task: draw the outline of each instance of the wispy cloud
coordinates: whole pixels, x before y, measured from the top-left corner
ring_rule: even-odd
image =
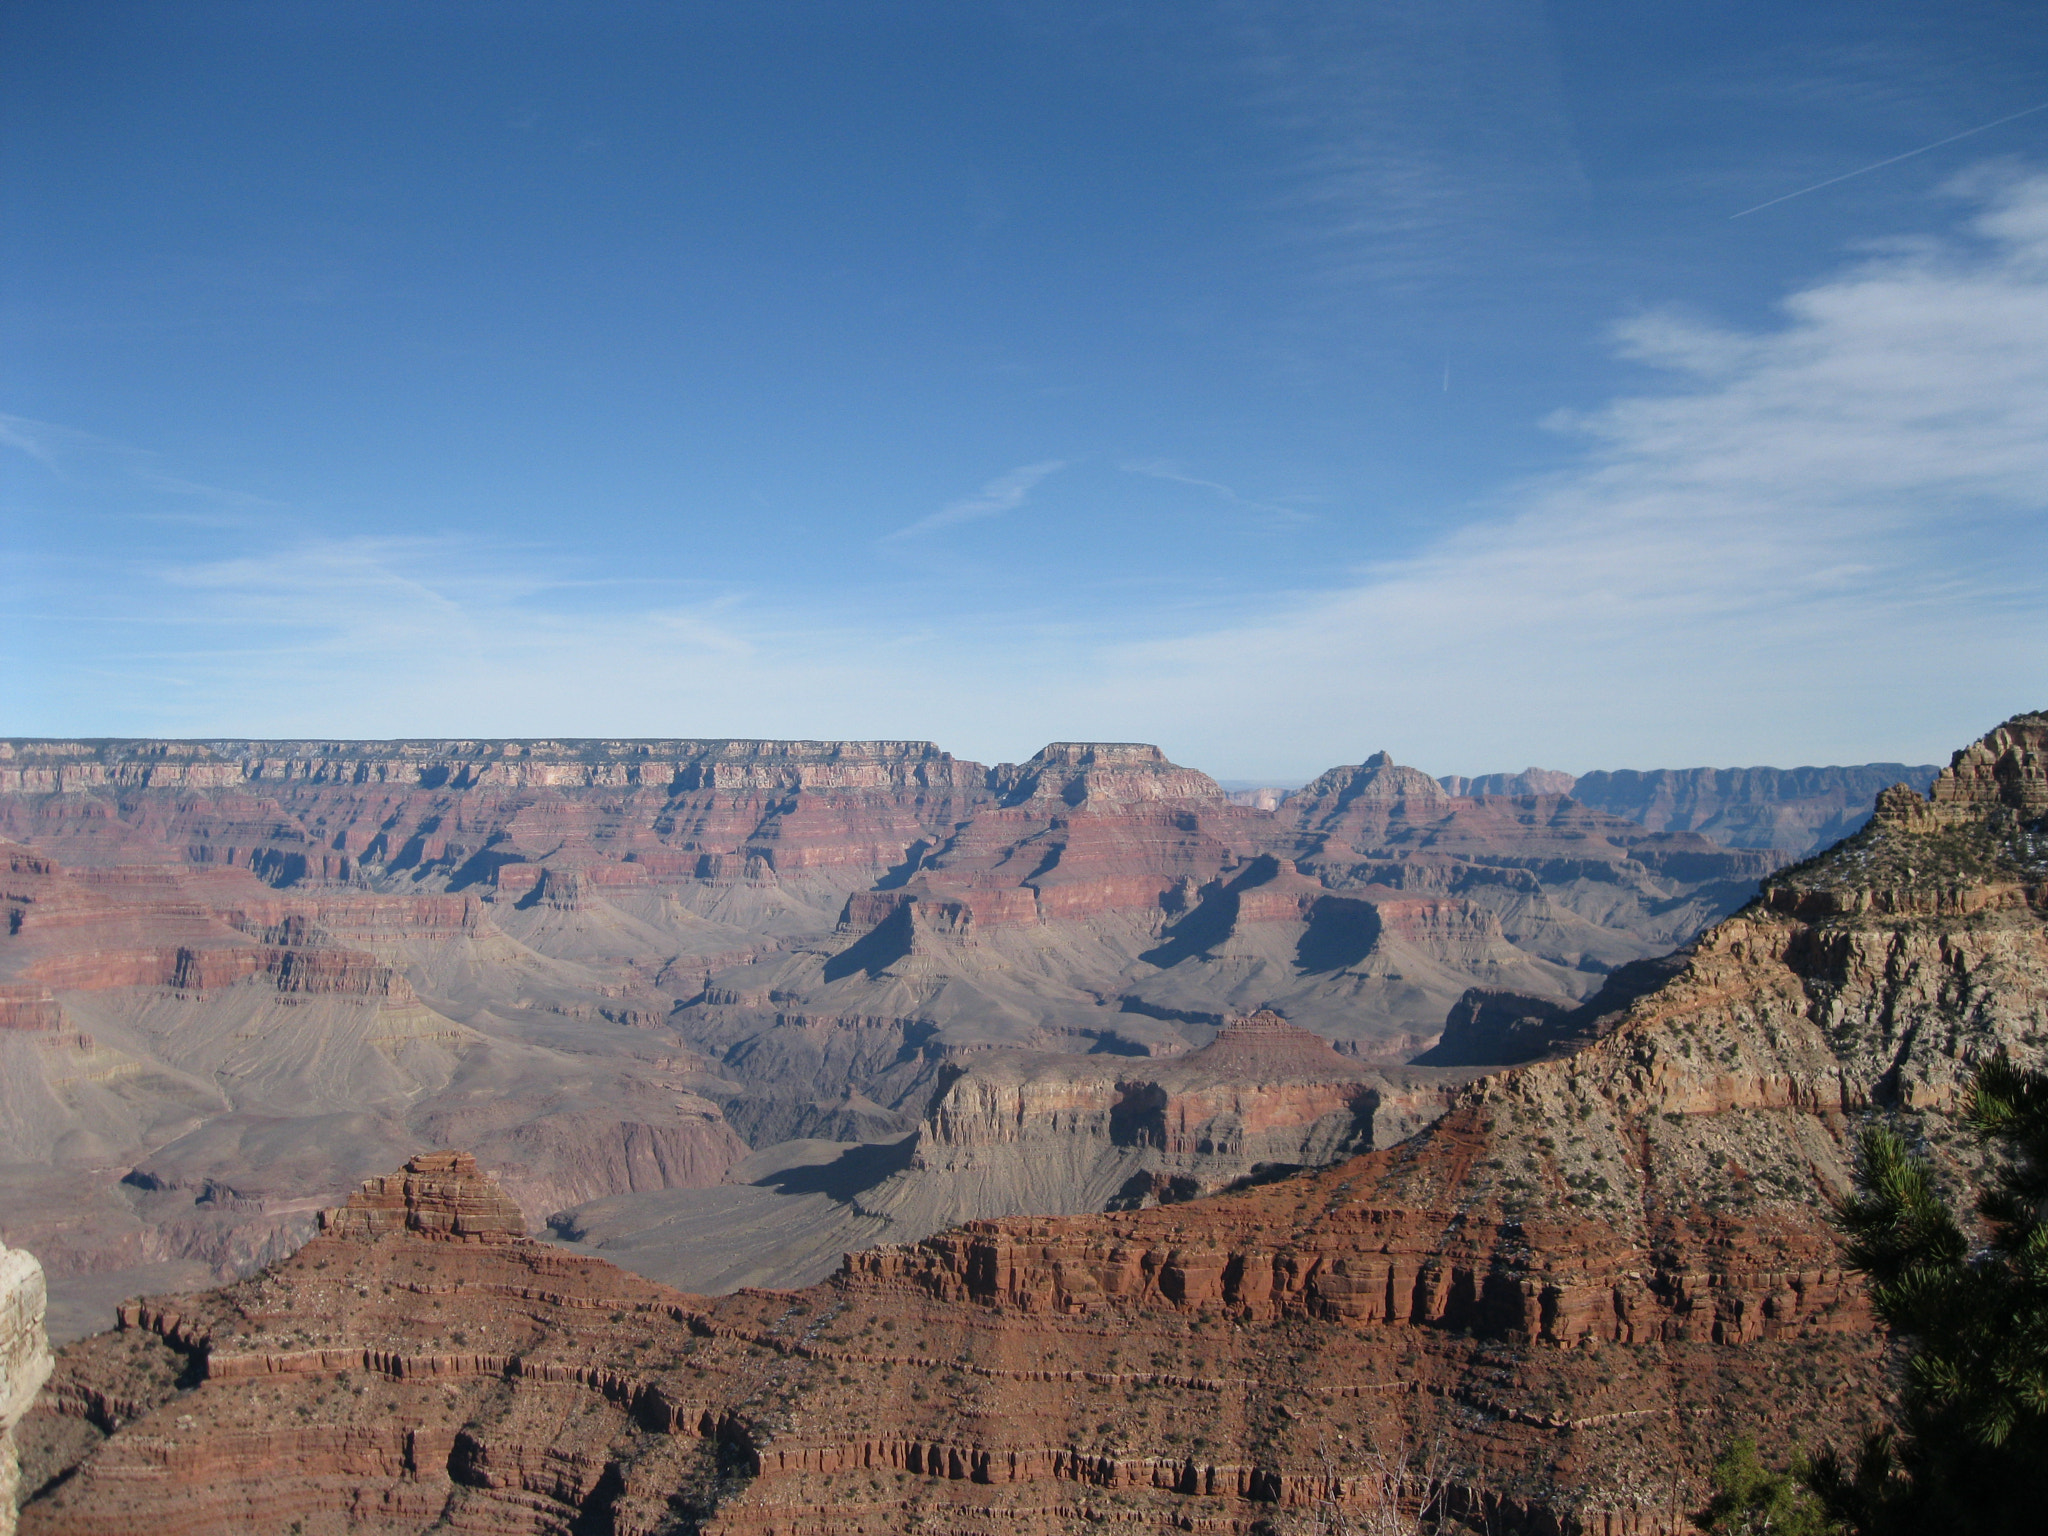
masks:
[[[1050,460],[1020,466],[990,481],[974,494],[949,503],[935,512],[885,536],[885,540],[897,540],[943,527],[999,516],[1024,505],[1033,489],[1044,479],[1065,467],[1066,460]]]
[[[1433,287],[1469,275],[1486,243],[1584,202],[1587,187],[1567,113],[1553,20],[1537,0],[1467,0],[1457,5],[1398,0],[1373,6],[1243,7],[1236,52],[1262,114],[1294,143],[1292,174],[1283,180],[1276,208],[1315,278],[1344,289],[1358,283],[1399,290]]]
[[[59,458],[60,444],[67,439],[90,439],[82,434],[44,422],[7,414],[0,414],[0,444],[28,455],[55,472],[60,471]]]
[[[283,508],[285,503],[249,493],[198,482],[163,470],[160,454],[77,428],[0,413],[0,444],[30,455],[60,479],[71,480],[82,474],[89,479],[111,465],[116,475],[124,477],[149,490],[212,502],[222,507],[244,510]]]
[[[1492,511],[1415,558],[1371,568],[1331,592],[1294,599],[1213,633],[1121,649],[1103,669],[1191,732],[1214,739],[1231,730],[1300,736],[1319,715],[1477,767],[1532,751],[1571,768],[1632,760],[1648,739],[1704,762],[1805,751],[1928,751],[2041,701],[2048,686],[2048,604],[2037,576],[2048,550],[2048,178],[1980,181],[1969,189],[1989,200],[1963,239],[1895,246],[1787,299],[1779,328],[1745,333],[1653,313],[1621,326],[1617,346],[1676,375],[1672,387],[1552,423],[1587,445],[1576,468],[1504,494]]]
[[[1227,484],[1185,473],[1167,461],[1134,461],[1118,465],[1122,471],[1207,491],[1230,503],[1246,510],[1292,522],[1313,522],[1311,515],[1294,508],[1277,503],[1256,500],[1242,496]]]

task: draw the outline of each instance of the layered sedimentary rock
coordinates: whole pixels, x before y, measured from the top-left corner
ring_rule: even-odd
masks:
[[[1571,794],[1578,781],[1573,774],[1531,766],[1517,773],[1492,773],[1469,778],[1462,776],[1444,776],[1437,781],[1452,795],[1462,797],[1503,796],[1515,797],[1547,795],[1554,796]]]
[[[67,866],[48,854],[0,844],[6,875],[0,894],[0,1071],[9,1087],[0,1118],[0,1234],[41,1252],[67,1295],[73,1278],[183,1261],[226,1275],[290,1249],[310,1232],[316,1212],[407,1145],[457,1134],[497,1160],[535,1220],[558,1207],[625,1190],[717,1183],[746,1149],[706,1096],[696,1057],[599,1017],[627,992],[614,975],[574,961],[553,964],[504,933],[478,895],[297,885],[277,890],[240,865],[174,863]],[[459,994],[481,971],[504,1012]],[[535,1016],[559,1022],[553,1030],[516,1027]],[[407,972],[441,995],[423,1000]]]
[[[1691,831],[1737,848],[1772,848],[1802,854],[1822,848],[1862,827],[1880,791],[1899,781],[1925,793],[1937,766],[1876,763],[1844,767],[1698,769],[1595,772],[1576,779],[1566,791],[1583,804],[1637,821],[1654,830]]]
[[[1326,1041],[1269,1013],[1229,1022],[1208,1046],[1179,1056],[1147,1057],[993,1049],[948,1061],[922,1119],[908,1135],[883,1133],[850,1148],[794,1141],[785,1157],[769,1147],[739,1170],[762,1187],[750,1205],[726,1191],[608,1201],[554,1221],[556,1235],[672,1283],[702,1285],[721,1273],[754,1284],[804,1284],[832,1272],[847,1247],[913,1240],[961,1220],[1021,1213],[1055,1214],[1173,1203],[1236,1184],[1265,1180],[1399,1140],[1440,1114],[1454,1087],[1472,1073],[1378,1066],[1334,1051]],[[780,1232],[766,1225],[768,1189],[778,1190],[786,1208]],[[731,1243],[703,1240],[716,1213],[731,1223]]]
[[[1291,798],[1282,811],[1296,826],[1298,868],[1335,891],[1460,903],[1482,922],[1491,920],[1519,960],[1547,968],[1540,985],[1516,981],[1503,966],[1461,968],[1475,983],[1561,998],[1584,997],[1615,967],[1663,952],[1748,898],[1760,878],[1783,861],[1777,854],[1726,849],[1696,834],[1653,831],[1559,795],[1461,798],[1382,753],[1357,768],[1332,771]],[[1431,1002],[1441,1016],[1463,989],[1444,993],[1445,979],[1432,978]]]
[[[1878,815],[1904,830],[1930,831],[1953,827],[2024,825],[2048,812],[2048,715],[2036,714],[2017,716],[1963,751],[1936,775],[1927,791],[1925,808],[1918,806],[1910,782],[1894,784],[1878,802]]]
[[[972,1216],[1030,1212],[1056,1214],[1184,1200],[1244,1180],[1333,1161],[1355,1152],[1400,1140],[1441,1112],[1450,1085],[1431,1074],[1380,1070],[1335,1052],[1324,1040],[1267,1012],[1229,1022],[1209,1045],[1186,1056],[1148,1060],[997,1053],[968,1060],[935,1099],[900,1172],[858,1192],[861,1209],[925,1231]]]
[[[457,1150],[414,1155],[399,1174],[372,1177],[343,1206],[321,1212],[320,1230],[325,1235],[373,1240],[388,1233],[406,1232],[457,1241],[493,1242],[524,1237],[525,1225],[518,1207],[493,1180],[486,1178],[471,1155]]]
[[[1806,854],[1856,832],[1870,816],[1878,792],[1902,781],[1923,794],[1937,772],[1937,764],[1874,763],[1834,767],[1628,770],[1598,771],[1581,776],[1533,767],[1517,773],[1443,777],[1437,781],[1452,795],[1471,798],[1569,795],[1583,805],[1636,822],[1654,831],[1693,831],[1725,846]]]
[[[1255,1531],[1433,1498],[1487,1530],[1678,1533],[1703,1500],[1702,1472],[1736,1434],[1755,1435],[1767,1456],[1860,1433],[1881,1409],[1882,1343],[1828,1221],[1861,1119],[1896,1118],[1943,1161],[1967,1064],[1999,1049],[2036,1064],[2048,1047],[2048,884],[2021,720],[1988,747],[1996,788],[1946,796],[1978,812],[1933,824],[1902,805],[1688,947],[1661,982],[1592,1022],[1582,1049],[1475,1081],[1431,1128],[1394,1147],[1235,1192],[1126,1212],[977,1222],[918,1242],[850,1255],[837,1279],[805,1291],[690,1298],[526,1241],[456,1244],[407,1231],[319,1239],[263,1277],[209,1296],[129,1308],[127,1331],[67,1351],[49,1408],[24,1424],[36,1460],[76,1468],[27,1507],[28,1530],[101,1530],[142,1510],[166,1533],[318,1518],[341,1530],[692,1529],[754,1533],[1129,1529]],[[1263,1021],[1222,1048],[1316,1049]],[[1979,756],[1959,753],[1952,784],[1984,783]],[[195,1384],[164,1388],[166,1352]]]
[[[1200,1048],[1227,1019],[1271,1007],[1383,1069],[1431,1046],[1456,1000],[1475,985],[1571,1003],[1743,900],[1771,859],[1676,839],[1563,802],[1461,799],[1385,759],[1337,771],[1275,811],[1235,804],[1208,778],[1141,744],[1055,743],[1023,763],[984,768],[920,742],[23,742],[1,754],[0,1053],[17,1092],[0,1105],[0,1233],[43,1254],[68,1310],[72,1279],[177,1262],[227,1275],[285,1251],[359,1179],[423,1144],[468,1146],[499,1171],[529,1224],[591,1202],[717,1186],[742,1157],[783,1140],[888,1141],[917,1133],[959,1070],[991,1052],[1170,1059]],[[1164,1172],[1208,1188],[1229,1158]],[[952,1220],[977,1208],[922,1194],[911,1206]],[[833,1185],[849,1220],[865,1183]],[[1070,1147],[1073,1174],[1096,1164],[1093,1144]]]

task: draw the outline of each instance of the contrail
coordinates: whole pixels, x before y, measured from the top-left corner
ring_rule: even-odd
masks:
[[[1984,124],[1958,133],[1799,190],[1768,200],[1729,216],[1732,220],[1836,184],[1949,144],[2043,110],[2048,110],[2048,101]]]

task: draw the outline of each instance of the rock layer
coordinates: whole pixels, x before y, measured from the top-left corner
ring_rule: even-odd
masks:
[[[520,1210],[496,1183],[485,1177],[473,1157],[458,1150],[418,1154],[409,1160],[400,1174],[373,1177],[342,1207],[321,1212],[321,1233],[337,1237],[374,1239],[387,1233],[404,1232],[456,1241],[485,1242],[514,1240],[526,1234]]]

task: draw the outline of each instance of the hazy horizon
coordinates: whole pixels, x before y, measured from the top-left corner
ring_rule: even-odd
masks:
[[[267,738],[219,736],[157,737],[0,735],[0,744],[43,741],[69,743],[159,741],[208,746],[243,741],[395,746],[488,740],[575,745],[597,742],[632,744],[645,742],[747,740],[756,738],[682,737],[676,734],[663,737],[511,737]],[[1559,769],[1538,764],[1473,770],[1437,769],[1408,761],[1393,753],[1397,765],[1420,769],[1438,780],[1462,777],[1468,779],[1533,772],[1565,772],[1579,778],[1595,772],[1721,771],[1732,772],[1772,771],[1791,772],[1890,765],[1906,769],[1945,766],[1947,755],[1935,763],[1910,763],[1896,759],[1875,759],[1860,763],[1723,763],[1594,765],[1578,769]],[[1360,752],[1351,759],[1328,764],[1315,774],[1237,777],[1208,774],[1226,794],[1260,790],[1296,791],[1324,772],[1365,762],[1374,752]],[[981,763],[989,767],[1016,766],[1034,755],[1028,752],[1002,759],[981,759],[951,750],[945,743],[916,737],[909,744],[932,746],[960,761]],[[862,738],[789,737],[778,741],[825,744]],[[1209,773],[1200,762],[1177,762],[1177,766]],[[1154,743],[1094,743],[1098,745],[1158,745]]]

